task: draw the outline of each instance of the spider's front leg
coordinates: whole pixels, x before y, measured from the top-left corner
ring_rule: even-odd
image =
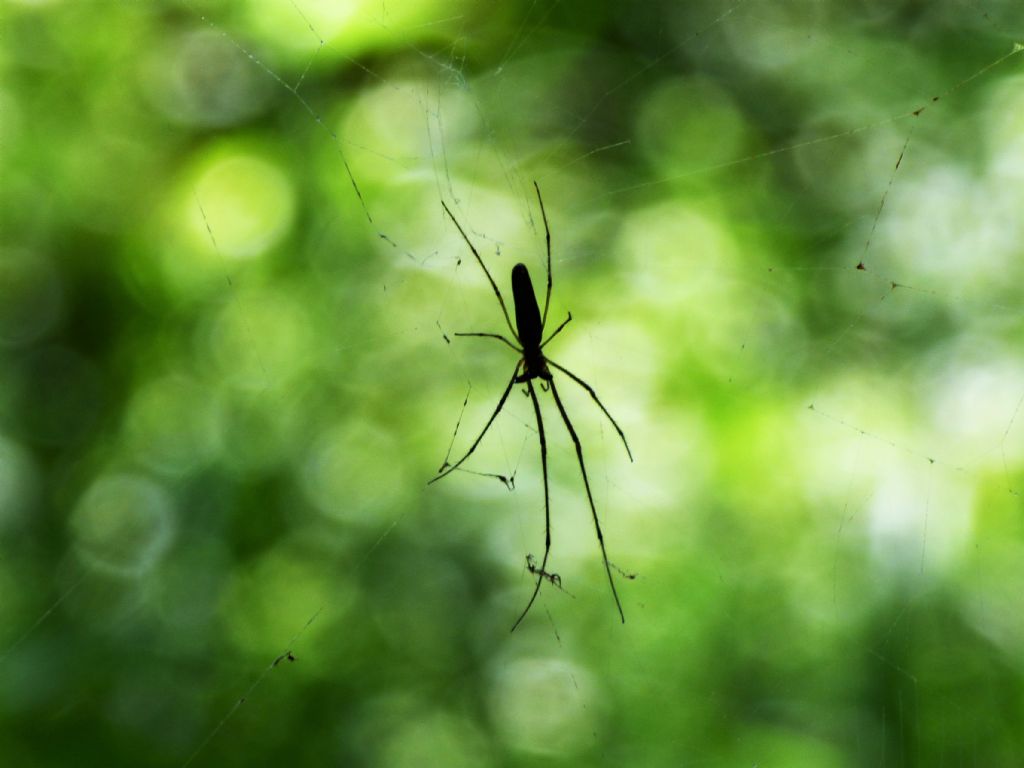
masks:
[[[509,382],[502,394],[495,409],[482,430],[464,455],[456,462],[442,469],[438,475],[428,481],[428,485],[433,483],[445,477],[457,469],[473,454],[504,405],[513,387],[518,380],[522,362],[519,361]]]

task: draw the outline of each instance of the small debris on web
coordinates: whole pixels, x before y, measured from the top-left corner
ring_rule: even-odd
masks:
[[[615,564],[611,562],[609,562],[610,567],[612,568],[622,576],[629,580],[635,580],[638,576],[638,572],[628,572],[624,570]]]
[[[273,668],[277,667],[282,661],[286,660],[290,662],[294,662],[297,661],[291,650],[287,650],[286,652],[278,656],[274,661],[271,666]]]
[[[556,587],[562,590],[562,584],[560,575],[556,573],[550,573],[537,566],[535,558],[531,553],[526,556],[527,562],[527,568],[530,573],[534,575],[539,575]]]

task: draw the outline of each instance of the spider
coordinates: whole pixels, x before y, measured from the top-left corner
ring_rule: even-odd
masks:
[[[545,549],[540,566],[529,569],[537,579],[529,601],[511,629],[516,629],[532,607],[546,578],[555,582],[546,569],[551,547],[551,533],[546,439],[539,401],[533,383],[538,378],[542,390],[550,391],[563,422],[574,444],[586,494],[611,591],[621,620],[625,623],[624,613],[616,589],[586,470],[581,443],[562,402],[551,369],[559,371],[585,390],[608,419],[618,434],[631,461],[633,457],[622,429],[601,402],[593,388],[582,379],[546,356],[543,350],[572,320],[571,313],[545,340],[544,335],[552,288],[551,257],[551,234],[539,186],[535,180],[534,184],[545,228],[547,260],[547,283],[543,315],[540,311],[527,266],[520,262],[513,267],[511,277],[516,323],[514,327],[502,295],[480,255],[455,217],[442,200],[442,207],[456,227],[485,274],[493,290],[515,343],[504,335],[493,333],[455,333],[456,336],[489,338],[501,341],[520,356],[511,377],[492,414],[465,454],[453,464],[445,461],[429,484],[446,477],[460,467],[473,453],[502,409],[515,384],[525,384],[533,406],[539,440],[543,478],[545,514]]]

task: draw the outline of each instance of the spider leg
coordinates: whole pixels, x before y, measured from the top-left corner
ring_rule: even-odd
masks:
[[[503,298],[496,284],[478,252],[471,242],[459,223],[443,201],[442,205],[446,213],[456,226],[461,235],[485,273],[498,300],[507,323],[514,337],[518,339],[518,335],[515,330],[512,324]]]
[[[549,505],[549,488],[547,466],[547,452],[546,441],[539,403],[531,380],[527,380],[527,387],[533,404],[538,431],[540,446],[544,491],[545,529],[545,548],[543,557],[540,567],[536,572],[537,580],[534,590],[527,605],[512,627],[513,633],[528,613],[539,593],[541,586],[546,574],[546,568],[551,546],[550,512]]]
[[[547,282],[546,295],[541,325],[542,329],[546,321],[552,288],[551,257],[551,238],[550,231],[546,214],[538,183],[534,180],[534,185],[537,195],[545,227],[547,260]]]
[[[572,316],[570,312],[565,320],[549,335],[547,339],[542,342],[540,346],[541,350],[545,346],[572,320]]]
[[[589,505],[592,515],[606,571],[615,603],[623,623],[625,623],[624,613],[616,590],[612,573],[608,559],[605,545],[594,503],[585,466],[581,444],[561,401],[553,379],[549,381],[552,394],[563,421],[575,446],[576,451]]]
[[[580,378],[567,369],[551,360],[550,358],[545,358],[546,362],[553,367],[565,374],[580,386],[588,392],[591,397],[610,421],[620,437],[623,443],[631,462],[633,458],[625,436],[622,430],[606,408],[601,402],[593,388]]]
[[[520,368],[522,364],[520,360],[516,366],[511,379],[502,394],[494,411],[488,420],[481,432],[472,444],[467,452],[458,461],[443,468],[437,476],[428,481],[428,485],[433,483],[443,478],[455,470],[464,463],[475,450],[502,408],[508,396],[518,377]]]
[[[460,337],[478,337],[493,338],[501,341],[510,347],[515,351],[521,355],[524,351],[514,344],[507,338],[503,335],[490,333],[469,333],[457,332],[453,335]]]

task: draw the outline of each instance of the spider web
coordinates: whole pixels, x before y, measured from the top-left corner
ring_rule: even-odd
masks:
[[[890,12],[870,5],[839,13],[832,4],[743,2],[656,14],[662,25],[620,17],[614,42],[588,48],[568,34],[578,13],[569,3],[531,3],[505,11],[496,56],[482,57],[479,9],[366,4],[356,22],[333,16],[329,4],[285,0],[243,7],[186,2],[163,9],[174,32],[152,57],[109,64],[120,75],[139,64],[147,97],[165,122],[184,124],[197,145],[170,158],[156,201],[168,212],[145,230],[160,268],[148,280],[120,268],[119,279],[203,340],[158,375],[140,377],[123,409],[123,441],[143,458],[98,457],[70,508],[72,547],[21,571],[57,574],[55,592],[19,608],[2,662],[15,677],[51,658],[54,633],[68,630],[85,647],[97,633],[118,653],[162,626],[172,638],[107,691],[78,687],[108,704],[116,722],[176,755],[169,764],[217,763],[259,747],[295,756],[295,741],[330,732],[326,716],[300,706],[305,697],[354,715],[339,754],[402,763],[424,745],[476,765],[505,748],[516,754],[652,762],[645,741],[693,764],[827,764],[841,753],[878,762],[1020,756],[1020,742],[983,729],[936,735],[957,718],[957,664],[984,682],[1006,669],[1020,692],[1020,503],[1024,369],[1020,354],[1020,20],[1009,5],[948,3],[930,19],[906,20],[907,40],[876,39]],[[504,290],[511,264],[523,259],[541,283],[544,237],[530,183],[543,189],[554,240],[552,319],[575,315],[551,355],[593,384],[626,431],[639,460],[631,466],[587,396],[560,387],[580,434],[630,624],[615,627],[571,447],[547,402],[555,565],[567,594],[545,585],[529,626],[500,640],[531,582],[524,555],[540,553],[542,511],[532,408],[514,396],[467,469],[506,480],[461,473],[426,491],[422,487],[449,445],[458,457],[489,415],[514,362],[506,348],[452,333],[502,330],[494,296],[439,205],[447,201]],[[461,652],[485,670],[439,708],[401,682],[360,672],[360,658],[443,678]],[[821,657],[843,669],[814,679],[845,691],[869,688],[854,717],[835,707],[809,718],[810,690],[791,697],[791,666]],[[664,678],[704,700],[679,736],[640,699]],[[125,498],[150,511],[140,536],[94,541],[96,514]],[[155,409],[194,401],[186,426],[210,453],[190,453],[147,422]],[[127,714],[150,693],[145,674],[189,682],[146,716]],[[697,659],[716,644],[750,680],[703,676]],[[102,4],[109,31],[159,14],[137,3]],[[702,721],[732,704],[728,734],[716,743],[698,738]],[[263,507],[261,480],[276,499],[266,533],[244,511]],[[487,699],[487,716],[465,716],[460,698],[475,690]],[[236,209],[244,186],[278,207]],[[6,466],[32,465],[24,447],[9,443]],[[176,726],[162,742],[152,732],[169,712]],[[863,88],[862,66],[888,75]],[[932,67],[942,45],[964,52]],[[219,467],[233,483],[197,481]],[[116,218],[100,201],[89,215]],[[68,74],[51,44],[46,59]],[[820,738],[795,736],[810,721]],[[260,136],[249,124],[270,112]]]

